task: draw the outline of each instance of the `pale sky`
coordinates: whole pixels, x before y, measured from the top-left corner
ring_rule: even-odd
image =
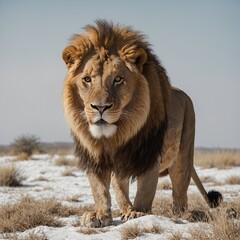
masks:
[[[102,18],[126,25],[130,25],[146,34],[148,41],[166,69],[172,84],[184,90],[192,99],[195,107],[196,117],[196,147],[215,147],[240,148],[240,0],[171,0],[167,1],[155,0],[86,0],[0,0],[0,144],[9,144],[18,136],[25,134],[33,134],[39,136],[41,140],[46,142],[63,141],[71,141],[70,132],[64,118],[61,99],[63,81],[67,71],[61,57],[62,51],[67,45],[72,34],[83,32],[82,28],[87,24],[93,24],[95,19]]]

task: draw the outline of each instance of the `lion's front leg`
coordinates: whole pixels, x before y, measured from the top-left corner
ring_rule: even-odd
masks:
[[[81,224],[82,226],[91,227],[103,227],[108,226],[112,224],[111,207],[111,199],[109,191],[111,172],[107,171],[103,174],[97,174],[90,172],[88,174],[89,181],[90,183],[93,196],[95,203],[95,211],[91,212],[88,212],[84,213],[81,219]]]

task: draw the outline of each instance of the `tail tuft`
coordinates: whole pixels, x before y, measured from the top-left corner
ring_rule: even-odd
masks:
[[[207,193],[209,205],[211,208],[215,208],[218,207],[223,200],[223,197],[221,193],[217,191],[212,190]]]

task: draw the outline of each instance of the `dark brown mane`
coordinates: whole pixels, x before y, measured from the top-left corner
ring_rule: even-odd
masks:
[[[115,172],[122,177],[138,177],[143,174],[152,169],[158,160],[162,153],[164,136],[165,132],[167,128],[167,117],[158,127],[151,130],[147,136],[141,132],[131,139],[125,145],[120,148],[116,154],[115,158],[114,167],[114,172]]]
[[[120,148],[118,150],[113,158],[106,155],[102,155],[100,161],[96,161],[93,157],[89,155],[88,151],[84,149],[78,139],[73,135],[75,144],[75,153],[79,160],[79,167],[83,170],[85,170],[96,173],[104,173],[104,171],[109,170],[113,171],[123,178],[126,177],[138,177],[145,173],[153,168],[162,152],[164,135],[167,128],[167,118],[156,129],[152,129],[147,136],[143,136],[145,135],[143,130],[139,132],[136,136],[131,139],[124,145]]]

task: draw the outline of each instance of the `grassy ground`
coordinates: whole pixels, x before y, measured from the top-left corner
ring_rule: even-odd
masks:
[[[222,149],[216,150],[198,150],[198,148],[195,152],[194,158],[194,162],[196,166],[200,166],[206,168],[212,168],[225,169],[227,168],[240,166],[240,150],[220,150]]]
[[[23,232],[41,225],[53,227],[63,227],[65,222],[60,219],[74,215],[79,217],[86,211],[93,210],[93,205],[79,205],[74,207],[65,205],[60,201],[53,198],[37,200],[28,196],[24,196],[16,202],[0,205],[0,232],[3,233],[3,237],[7,239],[19,240],[24,239],[30,240],[34,239],[45,240],[49,239],[44,233],[31,231],[28,235],[22,238],[15,234],[17,232]],[[209,239],[236,240],[240,239],[240,199],[236,198],[229,200],[216,209],[210,209],[199,195],[189,194],[189,211],[180,217],[191,222],[195,222],[199,221],[208,223],[207,227],[210,231],[203,228],[194,229],[189,232],[189,238],[180,233],[173,233],[169,239],[173,240],[184,239],[188,240],[192,239],[201,240]],[[203,151],[197,150],[195,153],[195,165],[205,168],[210,168],[227,169],[240,166],[240,151],[234,150],[225,150]],[[5,164],[0,167],[0,186],[7,186],[10,188],[20,186],[24,178],[20,168],[14,165],[7,165]],[[156,196],[153,205],[153,214],[167,217],[177,222],[178,216],[173,215],[171,208],[172,198],[169,196]],[[121,232],[122,239],[133,239],[141,236],[146,233],[151,233],[160,234],[162,231],[161,226],[153,225],[148,227],[135,225],[124,228]],[[73,170],[76,166],[74,160],[70,159],[65,155],[70,153],[63,153],[65,151],[57,151],[62,153],[56,160],[54,165],[67,168],[62,173],[63,176],[74,176]],[[158,191],[171,191],[171,183],[167,178],[159,182],[158,187]],[[220,184],[232,185],[240,185],[240,175],[234,175],[225,179],[225,182]],[[107,230],[101,229],[79,228],[79,232],[87,235],[96,234]],[[214,176],[206,176],[200,180],[205,184],[219,184],[214,180]],[[70,203],[78,203],[80,197],[73,196],[66,199]],[[38,177],[34,181],[48,181],[48,179],[43,177]],[[29,161],[26,159],[20,159],[16,156],[16,161]],[[115,210],[114,217],[118,216],[119,212]],[[75,223],[74,227],[79,227],[79,223]]]

